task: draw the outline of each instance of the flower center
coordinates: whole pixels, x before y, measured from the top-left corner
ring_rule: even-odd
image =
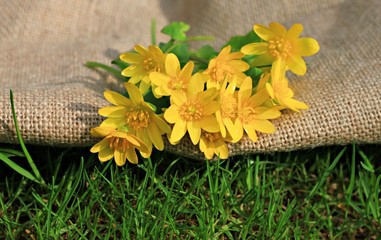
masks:
[[[212,69],[211,73],[212,79],[210,79],[214,82],[218,83],[222,83],[225,79],[225,76],[228,80],[231,79],[234,73],[234,69],[231,68],[228,64],[224,63],[216,63],[216,66]]]
[[[237,117],[237,100],[233,97],[230,95],[223,97],[221,103],[221,111],[223,118],[227,118],[234,119]]]
[[[187,122],[196,121],[201,119],[203,115],[201,105],[196,101],[194,102],[190,101],[189,101],[183,104],[182,104],[179,110],[179,114],[182,120]]]
[[[129,142],[124,138],[115,137],[111,137],[109,141],[109,145],[112,150],[116,150],[123,151],[129,148],[130,146]]]
[[[182,92],[186,92],[188,88],[189,84],[188,82],[183,80],[176,77],[172,78],[171,79],[168,83],[168,88],[172,90],[177,90]]]
[[[275,37],[275,38],[269,41],[269,53],[275,58],[281,58],[279,57],[286,58],[292,54],[293,49],[292,45],[290,41],[282,37]]]
[[[221,135],[219,132],[215,133],[213,133],[207,132],[202,130],[202,133],[206,140],[210,142],[214,142],[220,139],[221,139],[222,136]]]
[[[127,113],[126,116],[126,121],[127,125],[133,129],[133,130],[138,131],[148,127],[148,126],[150,122],[150,117],[148,112],[144,110],[138,109],[133,109],[133,110]]]
[[[142,64],[144,68],[148,71],[150,71],[161,72],[161,68],[160,64],[151,57],[150,57],[143,59],[143,64]]]
[[[239,111],[238,116],[240,119],[242,123],[246,124],[248,123],[255,117],[256,113],[256,112],[252,106],[250,106],[250,104],[246,102],[241,109],[241,111]]]

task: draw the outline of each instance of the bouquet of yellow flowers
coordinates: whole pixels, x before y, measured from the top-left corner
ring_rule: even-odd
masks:
[[[302,24],[295,24],[288,30],[279,23],[273,22],[268,27],[256,24],[246,36],[233,36],[218,53],[211,45],[205,45],[196,50],[190,50],[189,41],[209,39],[206,37],[188,37],[186,33],[190,27],[182,22],[173,22],[163,28],[161,32],[169,36],[170,41],[156,45],[156,38],[153,33],[152,45],[145,47],[137,44],[133,50],[122,54],[113,62],[120,70],[99,63],[87,62],[88,67],[99,67],[111,72],[123,80],[126,91],[125,95],[112,91],[104,91],[104,97],[113,105],[101,108],[98,113],[106,118],[99,126],[91,129],[92,136],[104,138],[92,147],[90,151],[97,154],[102,163],[113,158],[118,166],[124,165],[127,160],[132,163],[138,163],[137,151],[145,158],[150,157],[153,149],[164,150],[164,136],[172,144],[178,144],[187,134],[192,143],[198,146],[208,160],[215,156],[226,160],[229,156],[228,143],[238,143],[245,134],[253,141],[257,141],[257,132],[270,134],[277,131],[270,120],[281,117],[281,110],[288,109],[297,112],[308,109],[308,105],[293,98],[294,94],[285,75],[288,70],[298,75],[304,75],[306,71],[306,63],[302,57],[313,55],[319,51],[319,45],[316,39],[299,37],[303,30]]]

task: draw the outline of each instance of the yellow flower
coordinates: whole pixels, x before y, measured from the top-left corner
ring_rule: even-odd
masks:
[[[104,162],[110,160],[113,156],[117,165],[120,166],[125,165],[126,159],[130,162],[134,164],[138,164],[138,158],[135,149],[139,150],[141,153],[148,154],[151,152],[147,147],[142,141],[132,134],[128,132],[123,131],[108,127],[96,127],[91,129],[90,134],[96,137],[103,137],[105,138],[93,146],[90,150],[93,153],[98,153],[98,157],[100,161]]]
[[[198,143],[200,138],[202,129],[209,132],[219,132],[219,126],[214,114],[218,110],[219,106],[215,99],[217,92],[215,88],[212,88],[204,91],[204,83],[200,74],[196,74],[192,76],[187,93],[176,91],[173,92],[170,99],[171,103],[170,107],[164,112],[164,119],[171,124],[174,124],[170,137],[170,142],[175,143],[177,142],[188,132],[192,142],[195,146]]]
[[[262,78],[265,79],[269,79],[271,74],[271,78],[270,82],[265,82],[265,87],[271,98],[274,102],[275,103],[283,108],[288,108],[294,111],[299,112],[299,109],[308,109],[308,105],[302,102],[293,99],[294,94],[291,88],[288,87],[288,79],[283,75],[285,74],[281,74],[280,78],[276,78],[274,77],[275,73],[274,74],[273,68],[270,75],[270,73],[264,74],[266,75]]]
[[[208,68],[203,72],[209,76],[209,80],[207,82],[207,89],[215,87],[218,91],[226,78],[229,83],[236,74],[239,80],[237,83],[239,87],[241,81],[247,76],[243,72],[249,69],[249,65],[245,62],[240,59],[245,55],[239,52],[230,53],[231,47],[232,46],[228,45],[220,51],[217,57],[210,60]]]
[[[267,89],[263,89],[253,95],[252,94],[252,81],[250,77],[247,77],[242,83],[241,87],[238,92],[238,116],[236,121],[237,123],[237,137],[240,139],[243,135],[243,130],[247,133],[250,139],[255,142],[257,141],[256,131],[267,133],[275,133],[275,126],[267,119],[273,119],[277,118],[282,114],[275,108],[262,105],[268,100],[269,96],[266,90]]]
[[[191,61],[186,64],[182,70],[180,70],[180,64],[178,59],[176,55],[172,53],[167,55],[165,62],[165,73],[155,72],[150,73],[149,77],[152,83],[157,86],[154,90],[154,94],[159,97],[164,96],[170,96],[172,92],[176,90],[179,91],[185,92],[187,91],[194,66],[194,63]]]
[[[105,91],[104,94],[105,98],[111,103],[115,105],[102,108],[99,110],[99,114],[108,118],[100,125],[103,126],[117,128],[121,126],[127,126],[129,130],[145,143],[150,151],[152,150],[152,144],[159,150],[164,150],[164,145],[162,135],[170,132],[170,127],[163,119],[156,115],[150,106],[145,102],[141,93],[137,87],[131,83],[127,82],[124,84],[127,91],[130,99],[127,98],[118,93],[111,91]],[[149,156],[143,154],[143,157],[150,157]]]
[[[226,79],[220,90],[218,100],[220,107],[216,112],[216,118],[219,124],[220,130],[222,137],[226,137],[228,132],[233,138],[232,142],[236,142],[241,139],[237,139],[237,132],[238,134],[237,127],[235,121],[238,115],[238,104],[237,99],[235,96],[236,82],[237,78],[234,78],[231,83],[227,86]]]
[[[299,36],[303,30],[303,26],[300,24],[295,24],[288,30],[279,23],[273,22],[268,27],[261,25],[254,25],[253,30],[259,37],[265,41],[265,42],[247,44],[241,48],[241,52],[247,55],[260,55],[252,61],[253,66],[263,66],[270,65],[274,62],[277,62],[276,66],[273,65],[276,69],[281,68],[281,65],[285,65],[294,73],[298,75],[304,75],[306,71],[306,64],[302,57],[305,56],[311,56],[319,51],[319,44],[314,38],[299,38]]]
[[[148,49],[140,45],[135,45],[134,50],[138,53],[125,53],[120,55],[120,59],[125,62],[132,65],[123,70],[121,74],[126,77],[130,77],[129,82],[136,84],[140,82],[139,89],[143,94],[146,93],[151,86],[151,82],[149,76],[150,72],[162,72],[164,69],[164,64],[166,55],[156,46],[148,46]]]
[[[219,132],[213,133],[202,131],[202,132],[199,145],[200,151],[204,153],[204,154],[207,159],[212,159],[215,153],[216,157],[217,156],[221,159],[227,159],[229,155],[228,147],[227,146],[226,141],[229,141],[229,139],[223,138],[221,134]]]

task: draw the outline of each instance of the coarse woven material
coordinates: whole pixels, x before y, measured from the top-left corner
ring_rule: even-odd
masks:
[[[246,34],[256,22],[267,25],[272,21],[277,21],[289,27],[294,23],[302,23],[305,29],[301,36],[316,38],[321,46],[320,52],[311,58],[307,58],[308,65],[307,75],[300,77],[290,76],[296,99],[306,102],[311,108],[301,113],[286,111],[280,118],[273,121],[277,129],[275,134],[259,134],[259,140],[255,143],[247,139],[230,146],[230,155],[264,152],[286,151],[325,145],[356,143],[381,143],[381,27],[381,2],[377,0],[295,0],[273,1],[248,0],[234,1],[209,0],[179,1],[171,0],[111,1],[89,0],[46,1],[28,0],[0,1],[0,142],[17,144],[9,98],[9,90],[13,89],[16,112],[22,135],[26,143],[59,146],[88,146],[100,140],[90,136],[89,128],[98,126],[103,118],[97,114],[98,109],[109,104],[103,97],[103,91],[107,89],[123,91],[120,83],[103,71],[85,68],[84,62],[95,61],[108,64],[121,53],[130,49],[136,44],[149,45],[151,19],[155,18],[159,29],[171,21],[184,21],[191,25],[190,35],[211,35],[217,39],[210,44],[218,48],[232,36]],[[174,147],[167,143],[166,150],[190,157],[202,157],[197,146],[193,146],[189,140],[184,140]],[[168,40],[159,34],[158,40]]]

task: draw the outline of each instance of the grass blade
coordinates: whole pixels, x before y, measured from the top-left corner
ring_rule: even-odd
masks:
[[[21,147],[29,164],[31,167],[37,179],[40,184],[45,185],[45,183],[39,171],[34,163],[34,162],[27,149],[22,138],[18,125],[17,118],[15,110],[13,98],[13,93],[11,89],[10,92],[10,99],[13,117],[15,128],[18,140]]]
[[[14,162],[6,156],[4,154],[0,153],[0,160],[1,160],[15,171],[25,177],[29,179],[38,183],[39,183],[38,179],[32,174],[28,171],[23,168]]]
[[[317,191],[324,183],[331,172],[335,167],[338,162],[339,161],[346,150],[346,146],[338,155],[327,169],[326,169],[318,182],[313,188],[309,194],[306,198],[305,200],[308,201],[314,196]]]

